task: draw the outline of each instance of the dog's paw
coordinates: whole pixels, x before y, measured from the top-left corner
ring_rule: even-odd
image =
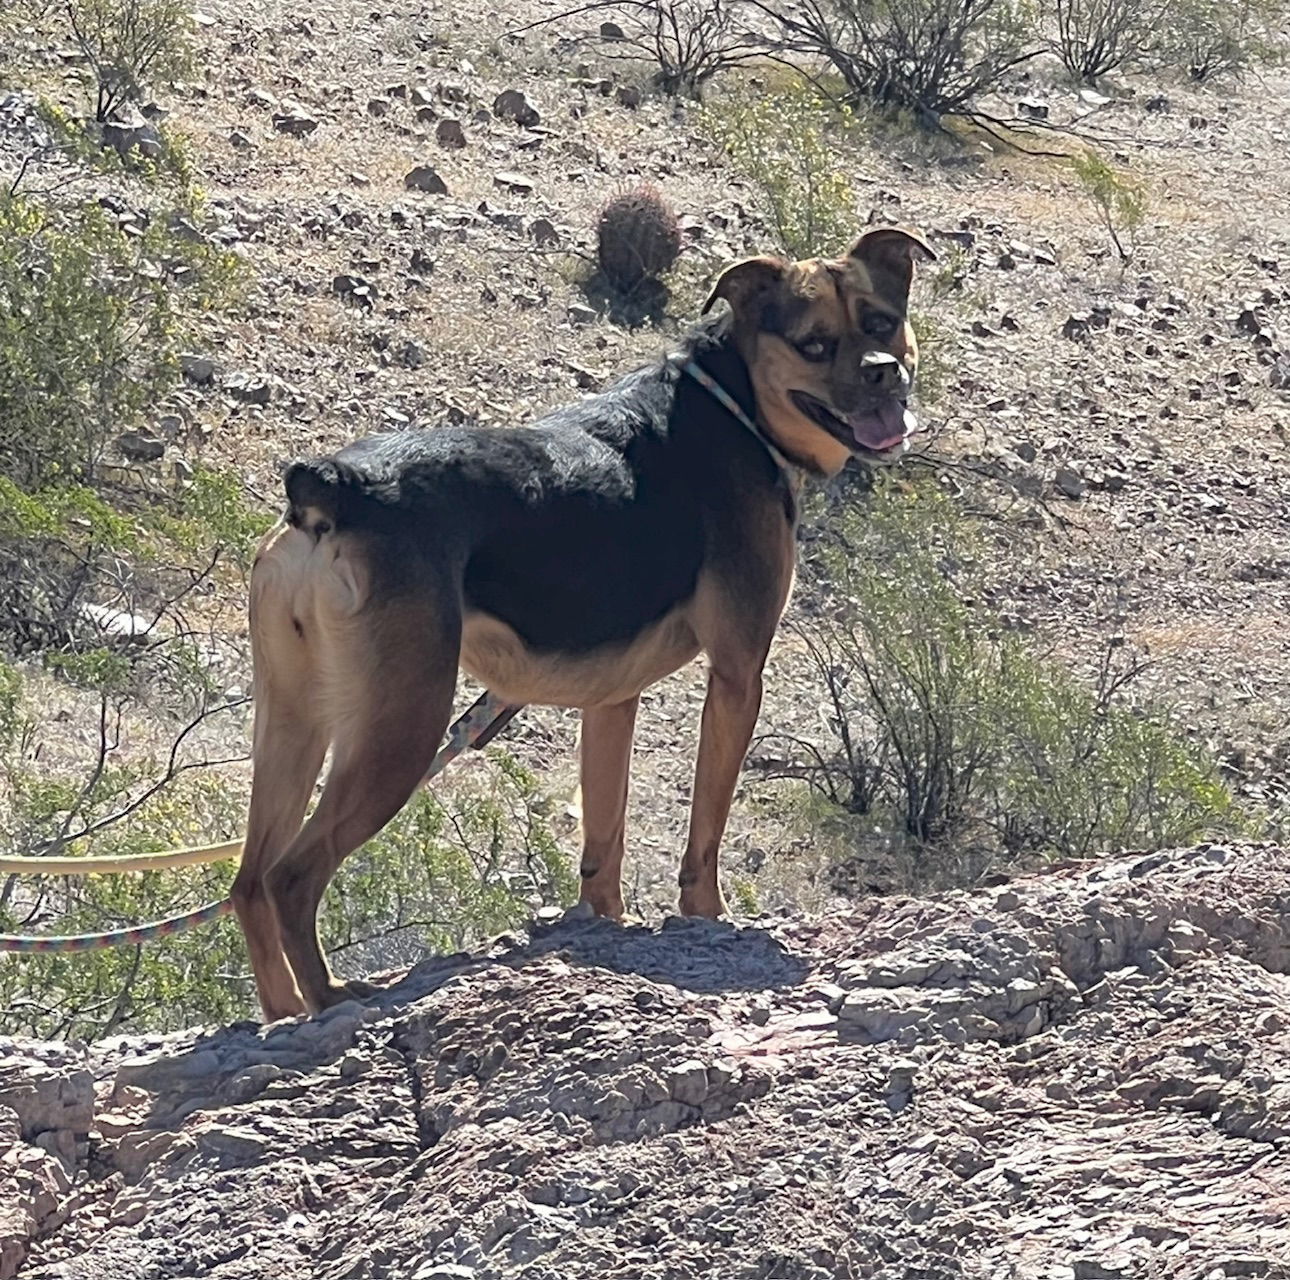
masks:
[[[346,982],[334,981],[328,985],[318,1003],[317,1013],[347,1002],[369,1003],[381,993],[381,988],[361,980],[352,979]]]

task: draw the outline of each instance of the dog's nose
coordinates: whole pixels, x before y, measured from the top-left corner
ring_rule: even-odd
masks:
[[[909,388],[909,375],[903,366],[892,354],[870,350],[861,357],[861,380],[866,389],[887,394],[896,394]]]

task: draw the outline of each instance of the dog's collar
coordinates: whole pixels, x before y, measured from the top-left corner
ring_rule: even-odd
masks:
[[[757,424],[727,390],[692,359],[688,359],[680,364],[681,370],[692,378],[710,394],[743,426],[749,431],[768,452],[789,486],[794,492],[802,485],[803,467],[788,458]]]

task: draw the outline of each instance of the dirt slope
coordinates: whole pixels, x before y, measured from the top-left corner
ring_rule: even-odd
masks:
[[[930,899],[877,899],[827,921],[777,920],[743,928],[670,919],[657,931],[575,919],[411,970],[371,1009],[345,1005],[320,1020],[75,1047],[0,1042],[0,1171],[19,1191],[0,1197],[0,1278],[91,1280],[410,1277],[414,1280],[510,1280],[891,1277],[1065,1280],[1290,1276],[1290,855],[1276,847],[1202,848],[1122,859]]]

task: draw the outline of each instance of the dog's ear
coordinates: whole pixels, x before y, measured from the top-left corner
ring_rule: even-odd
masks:
[[[912,281],[915,261],[934,261],[937,255],[923,236],[916,231],[894,226],[884,226],[870,229],[863,233],[849,251],[848,256],[856,259],[866,266],[880,288],[884,282],[895,286],[902,300],[907,300]]]
[[[722,273],[702,307],[701,314],[706,314],[718,299],[725,298],[737,316],[746,316],[754,303],[782,282],[788,265],[782,260],[764,256],[747,259],[735,264]]]

